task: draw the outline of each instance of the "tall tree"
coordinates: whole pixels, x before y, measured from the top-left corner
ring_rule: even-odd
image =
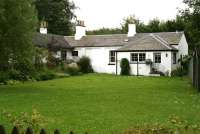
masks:
[[[32,5],[32,1],[30,0],[0,0],[0,69],[8,69],[9,66],[16,66],[21,64],[22,65],[21,63],[25,63],[23,65],[32,60],[33,52],[34,48],[32,42],[34,33],[36,30],[37,22],[37,18],[34,6]]]
[[[184,0],[184,3],[188,5],[188,8],[182,11],[182,16],[184,19],[187,25],[186,24],[187,35],[189,40],[190,46],[192,49],[196,47],[200,47],[200,36],[199,38],[200,32],[200,22],[199,24],[200,20],[200,0]]]
[[[75,17],[74,11],[76,8],[75,4],[74,3],[69,1],[70,0],[36,0],[35,3],[36,7],[38,11],[38,18],[40,22],[45,21],[48,23],[48,32],[53,34],[66,35],[72,35],[73,31],[73,24],[71,20]]]

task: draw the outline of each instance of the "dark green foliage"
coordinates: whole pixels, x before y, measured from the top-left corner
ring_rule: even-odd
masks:
[[[54,134],[60,134],[60,132],[57,128],[54,132]]]
[[[72,76],[79,75],[80,74],[79,70],[80,71],[78,67],[70,67],[70,66],[66,68],[65,71],[66,73]]]
[[[26,130],[25,134],[33,134],[33,131],[29,126]]]
[[[178,68],[174,70],[171,72],[171,76],[175,77],[176,76],[181,77],[185,75],[187,75],[187,71],[182,68],[183,67],[178,67]]]
[[[118,28],[113,29],[111,28],[101,28],[101,29],[89,31],[87,31],[87,35],[97,35],[110,34],[121,34],[122,33],[122,29]]]
[[[84,56],[85,57],[81,57],[79,61],[77,63],[79,67],[81,72],[84,73],[92,73],[93,71],[93,70],[90,59],[89,58]]]
[[[46,133],[45,129],[41,129],[40,134],[46,134]]]
[[[48,70],[43,70],[42,72],[38,72],[35,77],[36,80],[38,81],[42,81],[51,80],[56,78],[56,74],[52,71]]]
[[[87,34],[95,35],[95,34],[99,35],[104,34],[127,34],[128,30],[128,25],[131,24],[136,24],[137,28],[137,30],[136,28],[137,33],[144,33],[161,32],[167,32],[184,31],[185,29],[185,23],[184,19],[180,16],[177,16],[176,19],[164,21],[160,21],[160,20],[156,18],[152,20],[150,20],[148,24],[145,24],[133,15],[131,16],[129,16],[123,20],[123,23],[121,24],[121,28],[111,29],[107,28],[103,28],[96,30],[91,31],[87,31]]]
[[[69,131],[71,132],[68,134],[74,134],[73,131]]]
[[[12,130],[11,134],[20,134],[19,129],[15,126]]]
[[[0,5],[0,58],[0,70],[8,71],[11,68],[15,68],[15,65],[26,62],[30,63],[31,60],[32,62],[34,49],[32,41],[34,34],[36,30],[37,23],[37,19],[34,6],[31,4],[33,0],[1,0]]]
[[[0,83],[6,84],[6,81],[9,80],[9,74],[6,72],[1,71],[0,74]]]
[[[0,71],[8,72],[6,73],[8,74],[4,73],[1,77],[1,81],[5,81],[8,77],[9,75],[9,79],[20,80],[22,81],[29,80],[34,72],[33,64],[32,64],[34,49],[33,42],[32,42],[35,31],[36,33],[37,19],[34,6],[31,4],[33,0],[1,0],[0,5]]]
[[[128,59],[124,58],[121,60],[120,66],[121,68],[121,73],[119,74],[124,75],[130,75],[130,65]]]
[[[4,126],[0,125],[0,134],[6,134],[6,132]]]
[[[75,17],[74,10],[76,8],[74,3],[68,0],[36,0],[35,3],[36,7],[38,11],[38,17],[40,21],[40,22],[45,21],[48,23],[48,32],[53,34],[64,35],[72,35],[73,31],[73,23],[70,21]]]

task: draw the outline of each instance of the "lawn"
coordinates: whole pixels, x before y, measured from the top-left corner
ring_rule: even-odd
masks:
[[[74,130],[78,134],[88,131],[91,134],[107,134],[116,133],[135,125],[135,124],[152,123],[165,123],[171,115],[176,115],[193,123],[200,122],[200,96],[192,87],[188,79],[186,78],[176,78],[154,77],[125,77],[101,74],[91,74],[87,75],[72,77],[43,82],[31,82],[23,84],[19,84],[12,86],[0,86],[0,110],[4,109],[17,115],[21,112],[31,112],[34,107],[48,120],[48,124],[44,127],[51,131],[56,128],[58,128],[64,133],[70,130]],[[7,124],[7,122],[0,116],[1,124]]]

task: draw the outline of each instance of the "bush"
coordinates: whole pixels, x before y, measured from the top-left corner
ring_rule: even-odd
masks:
[[[77,63],[79,67],[81,72],[84,73],[92,73],[93,71],[91,64],[91,62],[89,58],[84,56],[85,57],[80,58],[80,59]]]
[[[56,78],[56,74],[53,72],[49,70],[45,70],[36,74],[35,79],[38,81],[42,81],[51,80]]]
[[[22,59],[22,60],[17,62],[17,63],[14,64],[14,67],[13,71],[12,69],[10,73],[11,77],[15,77],[12,79],[16,80],[25,81],[32,79],[33,76],[35,72],[34,65],[33,66],[32,61],[30,61],[27,59]]]
[[[7,83],[5,82],[9,80],[9,74],[6,72],[0,72],[0,83],[5,84]]]
[[[119,74],[124,75],[130,75],[130,67],[128,59],[124,58],[121,60],[120,66],[121,68],[121,73]]]
[[[72,76],[77,75],[79,75],[79,72],[80,70],[77,64],[75,63],[71,63],[73,64],[69,64],[68,66],[65,66],[65,72],[70,75]]]
[[[187,75],[187,70],[185,70],[181,67],[176,68],[178,69],[172,71],[171,74],[171,76],[176,77],[176,76],[181,77],[185,75]]]

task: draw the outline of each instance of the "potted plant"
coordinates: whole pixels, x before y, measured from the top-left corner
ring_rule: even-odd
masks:
[[[145,65],[152,65],[153,63],[151,59],[146,59],[145,63],[147,64]]]

